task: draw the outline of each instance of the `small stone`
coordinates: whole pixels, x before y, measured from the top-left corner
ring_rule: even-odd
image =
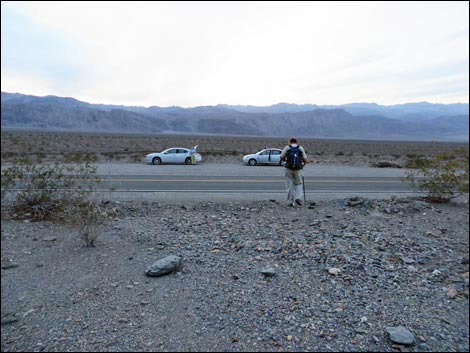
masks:
[[[57,237],[51,236],[52,237],[47,237],[42,240],[45,241],[49,242],[56,241],[57,239]]]
[[[399,327],[388,327],[385,329],[389,335],[392,342],[402,345],[412,345],[415,341],[414,335],[406,328],[402,326],[397,326]]]
[[[181,269],[182,265],[182,258],[176,256],[170,255],[155,262],[150,266],[145,271],[148,276],[153,276],[155,277],[164,275]]]
[[[1,325],[13,323],[17,321],[18,321],[18,317],[14,314],[12,313],[8,313],[3,316],[2,315],[1,321]]]
[[[15,263],[7,263],[9,264],[5,264],[0,267],[5,270],[8,269],[15,268],[19,266],[19,264]]]
[[[446,296],[452,299],[457,296],[458,293],[456,289],[454,288],[449,288],[446,292]]]
[[[269,267],[262,269],[261,272],[265,277],[272,277],[276,275],[276,269],[272,267]]]
[[[329,274],[336,276],[342,271],[338,268],[331,268],[328,270]]]
[[[390,346],[395,349],[401,350],[401,349],[405,347],[403,345],[393,344]]]

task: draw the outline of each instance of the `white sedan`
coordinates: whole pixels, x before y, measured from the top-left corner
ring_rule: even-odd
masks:
[[[280,157],[282,150],[274,148],[270,148],[268,149],[264,149],[254,154],[244,155],[243,160],[244,164],[246,164],[250,166],[254,166],[258,164],[281,165]]]
[[[171,164],[184,164],[188,165],[192,164],[191,155],[191,151],[194,151],[195,161],[197,162],[201,162],[202,158],[200,154],[196,152],[198,146],[194,146],[192,150],[185,148],[178,147],[174,148],[170,148],[158,153],[151,153],[146,156],[146,163],[148,164],[159,165],[164,163]]]

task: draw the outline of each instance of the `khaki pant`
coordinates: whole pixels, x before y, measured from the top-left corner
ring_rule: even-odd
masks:
[[[302,200],[302,175],[301,170],[293,170],[286,168],[285,171],[286,184],[287,194],[287,201],[292,202],[297,199]]]

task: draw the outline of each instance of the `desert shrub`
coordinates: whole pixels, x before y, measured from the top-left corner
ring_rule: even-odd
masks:
[[[97,235],[97,228],[108,219],[114,216],[115,211],[111,212],[105,207],[106,203],[102,201],[100,202],[93,198],[93,193],[101,180],[95,174],[97,168],[87,163],[80,165],[65,166],[57,164],[47,165],[35,165],[16,160],[12,165],[3,169],[1,174],[2,194],[2,211],[9,210],[11,215],[17,218],[29,218],[35,221],[48,220],[61,222],[77,227],[80,235],[87,246],[93,246]]]
[[[144,158],[142,155],[138,154],[135,154],[131,156],[132,163],[133,162],[142,162]]]
[[[420,190],[427,193],[426,199],[431,202],[448,202],[457,195],[469,192],[469,154],[468,149],[459,148],[453,151],[449,154],[440,154],[433,158],[425,159],[421,157],[417,157],[409,163],[414,166],[414,169],[409,169],[403,181],[410,183],[412,187],[418,188]]]
[[[84,156],[82,158],[83,162],[87,163],[91,163],[98,162],[99,159],[96,153],[87,153],[89,154],[84,154]]]
[[[71,160],[69,160],[73,163],[92,163],[98,161],[98,158],[95,153],[76,153],[71,155]]]
[[[201,151],[201,154],[205,156],[222,156],[226,155],[226,152],[221,150],[211,150],[207,151]]]
[[[116,154],[113,152],[101,152],[102,156],[107,160],[105,161],[111,161],[115,159]]]
[[[109,202],[103,201],[99,201],[92,199],[81,199],[69,207],[67,210],[68,222],[77,228],[80,237],[85,243],[87,247],[94,247],[99,233],[100,227],[112,218],[116,216],[117,211],[114,209],[106,207]]]
[[[411,158],[410,158],[404,163],[404,167],[410,169],[415,169],[430,168],[432,165],[432,159],[430,158],[426,158],[423,156],[415,156]]]
[[[86,199],[87,195],[94,189],[94,185],[100,180],[94,175],[97,169],[88,164],[75,166],[62,166],[58,164],[46,165],[35,165],[19,160],[14,162],[11,166],[3,169],[1,175],[2,190],[9,192],[13,195],[12,204],[13,210],[17,213],[30,214],[32,219],[37,220],[45,220],[57,218],[66,210],[68,206]]]

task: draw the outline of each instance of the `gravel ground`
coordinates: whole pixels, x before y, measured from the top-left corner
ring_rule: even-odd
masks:
[[[317,201],[316,205],[301,209],[289,207],[274,200],[243,202],[203,202],[195,204],[136,202],[112,203],[119,213],[110,224],[99,229],[95,248],[85,248],[76,230],[57,224],[2,219],[1,234],[2,273],[1,278],[2,351],[469,351],[469,215],[468,198],[448,204],[431,205],[415,198],[350,200],[346,199]],[[183,269],[161,277],[146,277],[145,268],[167,254],[183,257]],[[390,340],[386,327],[404,326],[413,334],[413,345],[396,344]]]

